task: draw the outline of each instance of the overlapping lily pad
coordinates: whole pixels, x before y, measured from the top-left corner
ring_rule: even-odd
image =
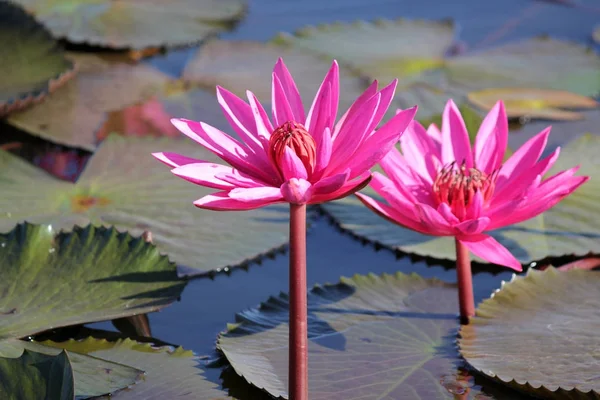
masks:
[[[190,139],[125,138],[111,135],[102,145],[92,158],[76,184],[60,181],[6,152],[0,152],[0,181],[4,190],[0,199],[0,231],[8,231],[16,223],[22,221],[52,224],[53,228],[71,230],[74,225],[98,224],[107,226],[114,225],[120,231],[127,231],[135,236],[149,230],[158,249],[178,264],[192,268],[180,273],[193,275],[206,273],[230,266],[235,266],[286,244],[288,229],[288,209],[286,205],[277,205],[252,211],[219,213],[195,208],[192,202],[214,190],[197,186],[172,176],[168,168],[151,156],[152,152],[160,151],[175,152],[200,159],[217,161],[216,157]]]
[[[0,5],[0,58],[2,62],[0,66],[0,73],[2,77],[0,84],[0,118],[11,112],[18,110],[42,99],[50,92],[58,88],[74,75],[74,65],[66,59],[63,52],[47,31],[21,8],[10,2],[2,1]]]
[[[109,113],[149,99],[160,91],[169,82],[169,78],[161,72],[147,65],[124,63],[90,54],[70,54],[69,56],[79,67],[78,75],[43,103],[30,109],[11,115],[7,122],[33,135],[39,136],[52,142],[93,151],[97,143],[96,134]]]
[[[130,365],[143,369],[146,373],[145,380],[128,389],[119,392],[114,398],[124,400],[129,399],[136,400],[140,399],[151,400],[175,399],[190,400],[233,400],[220,385],[206,378],[206,374],[199,364],[199,358],[192,353],[181,348],[173,349],[166,347],[154,347],[149,344],[139,343],[128,339],[111,342],[101,339],[90,338],[80,341],[72,340],[60,343],[44,342],[45,345],[64,349],[70,352],[75,352],[89,355],[114,362]]]
[[[64,38],[74,43],[82,43],[112,48],[132,48],[137,49],[153,46],[169,46],[184,45],[198,42],[226,28],[225,24],[238,18],[244,13],[245,5],[244,0],[179,0],[166,3],[155,0],[127,0],[123,1],[95,0],[90,1],[80,0],[75,1],[61,0],[51,2],[40,0],[14,0],[33,14],[58,38]]]
[[[571,255],[583,255],[589,252],[600,253],[600,230],[595,222],[600,216],[600,191],[596,177],[598,173],[598,160],[597,155],[600,150],[600,136],[585,135],[566,145],[563,149],[553,171],[565,170],[581,164],[579,175],[592,176],[591,180],[553,208],[539,216],[519,224],[488,232],[511,251],[521,262],[525,263],[554,256]],[[343,229],[382,245],[409,253],[441,259],[455,260],[454,240],[448,237],[427,236],[396,225],[380,217],[365,207],[354,196],[321,205]],[[376,196],[369,188],[364,192]]]
[[[469,93],[468,96],[469,101],[485,111],[490,111],[498,100],[503,100],[506,107],[506,113],[509,118],[517,118],[521,117],[532,118],[537,118],[553,120],[580,120],[585,118],[583,113],[570,110],[585,109],[592,109],[598,107],[598,103],[591,98],[564,91],[545,89],[511,88],[505,88],[503,89],[485,89]]]
[[[591,398],[596,399],[600,397],[600,382],[598,372],[597,350],[600,346],[598,314],[600,307],[600,272],[577,269],[562,272],[551,267],[542,272],[530,269],[526,277],[515,277],[511,282],[507,283],[490,298],[479,305],[476,316],[472,319],[470,324],[461,328],[460,350],[468,363],[484,374],[522,390],[530,392],[542,398],[568,399]]]
[[[0,398],[10,400],[40,400],[44,399],[73,400],[74,394],[73,372],[71,368],[67,354],[63,351],[55,356],[50,356],[25,350],[19,358],[0,358]]]
[[[215,85],[219,85],[246,99],[246,90],[251,90],[265,106],[271,103],[271,72],[278,58],[282,57],[294,78],[303,99],[304,105],[307,110],[311,105],[318,88],[331,64],[331,59],[322,58],[301,49],[295,49],[257,42],[247,41],[220,41],[216,40],[208,43],[201,48],[193,59],[186,66],[182,76],[184,80],[200,84],[213,92]],[[352,103],[364,90],[366,82],[353,75],[346,69],[342,68],[340,75],[340,113],[344,113]]]
[[[309,395],[311,399],[343,400],[384,398],[397,399],[454,399],[461,382],[457,369],[459,361],[454,343],[457,327],[457,293],[454,286],[437,280],[427,280],[415,275],[392,274],[345,277],[340,284],[317,286],[310,291],[308,299],[309,325]],[[288,296],[283,294],[271,298],[259,308],[241,312],[237,317],[238,322],[219,336],[218,346],[236,371],[252,384],[267,391],[274,396],[287,397],[288,327]],[[475,399],[478,394],[482,396],[480,389],[463,376],[461,399]]]

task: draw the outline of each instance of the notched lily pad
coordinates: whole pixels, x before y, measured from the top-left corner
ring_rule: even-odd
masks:
[[[8,400],[43,400],[47,399],[64,400],[74,400],[74,388],[73,373],[69,359],[65,351],[61,351],[58,355],[52,356],[25,350],[19,358],[0,358],[0,398]]]
[[[479,399],[484,394],[466,375],[457,372],[459,360],[454,343],[457,326],[457,292],[454,285],[413,275],[372,275],[343,278],[340,284],[313,287],[308,296],[309,376],[309,398],[317,400],[344,400],[381,398],[422,400],[455,399],[458,393],[462,399]],[[283,294],[271,298],[257,309],[246,310],[237,315],[237,324],[233,324],[219,336],[217,346],[225,355],[237,373],[254,385],[265,390],[274,396],[287,398],[288,344],[288,296]]]
[[[559,271],[551,267],[543,271],[529,270],[527,276],[514,278],[481,304],[470,324],[461,328],[459,344],[461,353],[469,364],[482,373],[509,385],[543,398],[562,399],[596,399],[600,397],[600,386],[597,350],[600,346],[599,330],[600,290],[600,272],[577,269]]]
[[[176,267],[152,245],[139,238],[135,238],[126,233],[118,233],[115,229],[89,226],[85,228],[75,227],[72,233],[57,233],[58,226],[21,224],[7,233],[0,235],[0,271],[2,278],[0,285],[0,339],[19,338],[57,327],[105,320],[154,311],[171,303],[181,294],[185,283],[177,279]],[[33,181],[27,180],[34,190],[37,184]],[[41,193],[45,193],[42,187],[38,187]]]
[[[0,74],[3,78],[0,82],[0,118],[11,112],[24,108],[43,99],[48,93],[53,91],[65,83],[74,76],[75,72],[73,63],[66,59],[63,51],[53,39],[44,27],[38,23],[21,8],[11,2],[4,1],[0,3],[0,58],[2,62],[0,66]]]
[[[557,120],[579,120],[584,118],[584,114],[574,111],[568,111],[566,110],[587,109],[598,108],[598,103],[591,98],[564,91],[545,89],[517,88],[504,88],[502,89],[486,89],[469,93],[468,96],[469,101],[478,107],[486,111],[490,111],[498,100],[503,100],[506,107],[506,113],[509,118],[517,118],[521,117]]]
[[[129,48],[140,49],[152,46],[174,46],[196,43],[226,28],[226,23],[240,18],[245,9],[245,0],[177,0],[166,3],[158,0],[125,0],[121,1],[99,0],[78,0],[74,1],[62,0],[53,1],[35,0],[14,0],[29,11],[49,29],[56,38],[64,38],[74,43],[81,43],[112,48]]]
[[[90,223],[97,225],[114,226],[120,231],[126,231],[135,236],[149,230],[158,249],[181,266],[191,267],[180,271],[184,275],[204,274],[220,269],[239,265],[286,244],[288,239],[288,206],[283,204],[244,212],[218,212],[198,209],[193,206],[193,201],[215,190],[197,186],[173,176],[167,167],[152,157],[150,153],[160,151],[173,152],[203,160],[221,162],[216,156],[188,139],[141,138],[110,136],[92,157],[76,184],[58,180],[10,153],[0,151],[0,180],[3,192],[0,198],[0,232],[10,230],[17,222],[26,221],[51,224],[56,229],[72,230],[74,225],[84,226]]]

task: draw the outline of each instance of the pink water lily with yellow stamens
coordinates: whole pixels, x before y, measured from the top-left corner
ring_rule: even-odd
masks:
[[[272,119],[252,92],[247,92],[247,103],[225,89],[217,86],[217,98],[231,126],[241,140],[237,140],[206,123],[174,118],[171,122],[183,133],[221,158],[227,166],[170,153],[154,153],[155,157],[172,167],[174,174],[195,184],[217,189],[216,193],[203,197],[194,203],[197,207],[215,210],[246,210],[281,202],[297,204],[315,204],[346,196],[361,188],[371,177],[369,169],[375,165],[397,141],[415,114],[416,107],[400,112],[376,130],[392,100],[397,84],[396,80],[378,92],[376,81],[363,93],[336,123],[340,90],[338,64],[334,62],[321,85],[310,108],[306,114],[297,86],[281,58],[275,66],[272,77]]]
[[[222,159],[227,165],[192,159],[182,155],[161,152],[152,154],[159,160],[172,167],[174,174],[195,184],[216,189],[215,193],[203,197],[194,203],[198,207],[211,210],[248,210],[276,203],[286,202],[290,204],[290,250],[289,399],[308,400],[307,304],[306,279],[306,206],[341,198],[362,189],[371,179],[370,168],[382,159],[398,140],[416,113],[416,107],[399,112],[380,128],[376,129],[390,106],[397,84],[396,80],[378,92],[376,81],[359,97],[337,122],[339,95],[339,65],[334,61],[317,92],[311,107],[306,114],[297,86],[281,58],[276,64],[272,76],[272,116],[270,117],[254,95],[247,91],[247,103],[222,87],[217,87],[217,98],[231,126],[241,140],[236,139],[205,123],[176,118],[171,122],[183,133]]]
[[[360,200],[371,209],[392,222],[427,235],[456,237],[459,285],[470,286],[470,269],[460,265],[469,261],[469,251],[489,262],[522,271],[521,265],[511,252],[486,232],[532,218],[551,208],[586,181],[589,177],[575,176],[578,166],[544,179],[559,156],[559,147],[547,157],[540,159],[550,133],[549,127],[529,140],[504,162],[508,136],[508,123],[504,105],[500,100],[483,120],[472,147],[464,121],[456,105],[450,99],[443,112],[441,130],[432,124],[427,130],[416,121],[412,122],[400,140],[401,153],[396,147],[381,160],[380,165],[386,175],[375,172],[369,186],[385,200],[380,201],[361,193],[356,194]],[[470,306],[463,312],[472,315],[474,308]],[[469,284],[460,281],[469,278]]]

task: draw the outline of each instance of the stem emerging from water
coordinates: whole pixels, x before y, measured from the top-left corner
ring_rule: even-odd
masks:
[[[307,291],[306,268],[306,205],[290,204],[290,250],[289,254],[290,260],[289,283],[290,298],[289,317],[290,322],[289,328],[289,400],[308,400],[308,352],[307,317]]]
[[[475,311],[473,290],[471,266],[469,251],[466,246],[457,239],[455,239],[456,251],[456,268],[458,284],[459,299],[460,319],[462,324],[469,324],[469,318],[475,315]]]

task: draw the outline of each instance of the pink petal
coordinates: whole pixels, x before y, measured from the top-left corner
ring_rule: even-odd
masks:
[[[314,135],[312,136],[315,137],[315,142],[318,142],[317,148],[315,170],[313,174],[313,179],[320,179],[322,173],[326,168],[328,166],[331,159],[332,151],[332,141],[331,132],[329,128],[325,128],[318,141]]]
[[[484,211],[484,201],[483,194],[479,191],[477,191],[474,196],[471,204],[467,210],[466,218],[471,219],[476,219],[480,217]]]
[[[446,203],[440,203],[437,208],[438,213],[451,225],[455,225],[460,223],[460,220],[453,214],[450,206]]]
[[[230,124],[249,148],[257,155],[264,156],[264,151],[263,146],[256,136],[256,124],[252,110],[250,106],[232,93],[223,88],[217,86],[217,98],[220,105],[224,112],[225,116]]]
[[[489,226],[490,222],[490,218],[486,217],[480,217],[482,218],[473,219],[461,222],[453,227],[464,235],[471,235],[478,234],[482,232]]]
[[[453,230],[446,220],[437,211],[437,210],[427,204],[417,203],[415,205],[415,210],[421,222],[427,229],[433,235],[440,236],[451,235],[453,234]]]
[[[343,186],[339,189],[333,192],[322,194],[317,194],[312,197],[309,204],[317,204],[329,201],[340,199],[348,196],[366,187],[371,179],[371,174],[368,170],[366,172],[351,180],[346,181]]]
[[[522,271],[521,263],[503,246],[492,237],[484,234],[478,234],[478,235],[466,237],[457,237],[471,252],[484,260],[494,264],[505,266],[517,271]]]
[[[324,194],[334,192],[340,189],[348,179],[350,171],[349,169],[343,173],[337,174],[318,181],[314,186],[313,184],[314,194]]]
[[[264,201],[246,202],[230,198],[228,195],[229,192],[224,191],[205,196],[200,199],[195,201],[194,205],[199,208],[217,211],[238,211],[254,209],[281,202],[281,200],[272,200]]]
[[[214,176],[220,180],[231,184],[235,187],[248,188],[261,186],[265,186],[265,183],[258,180],[250,176],[245,175],[236,170],[226,173],[219,173]]]
[[[279,200],[283,198],[280,188],[271,187],[263,186],[264,187],[242,188],[235,188],[229,192],[229,196],[231,199],[238,200],[242,202],[267,202]]]
[[[296,85],[289,71],[284,63],[282,58],[279,58],[274,68],[274,73],[278,78],[282,85],[283,90],[291,108],[293,115],[293,120],[304,125],[305,117],[304,108],[300,94]]]
[[[332,125],[337,114],[339,99],[339,94],[340,90],[339,83],[339,67],[337,61],[334,60],[330,69],[326,75],[317,93],[307,116],[305,125],[310,133],[315,130],[317,118],[318,114],[325,110],[331,116],[328,127],[332,129]],[[327,97],[327,104],[318,101],[326,90],[329,90],[329,94]]]
[[[332,90],[331,86],[327,86],[320,92],[319,97],[315,99],[315,113],[313,114],[308,127],[308,131],[315,141],[315,144],[318,149],[321,145],[321,141],[323,138],[324,133],[326,129],[330,130],[336,115],[332,114],[331,103]]]
[[[233,184],[223,181],[214,175],[221,173],[231,173],[233,169],[230,167],[208,162],[199,162],[201,163],[187,164],[173,169],[171,172],[175,175],[195,184],[211,188],[229,190],[235,187]]]
[[[350,177],[351,179],[362,172],[371,168],[381,160],[396,144],[408,125],[413,119],[417,111],[416,105],[415,107],[405,110],[397,114],[393,117],[384,125],[368,138],[364,142],[355,156],[348,160],[351,164],[350,166],[352,170]]]
[[[295,121],[293,111],[282,84],[278,77],[273,73],[272,78],[272,109],[273,119],[276,125],[280,126],[288,121]]]
[[[448,100],[442,116],[442,160],[444,165],[456,161],[459,165],[464,162],[467,168],[473,168],[473,163],[470,142],[467,130],[461,114],[456,105],[452,100]]]
[[[346,112],[342,116],[336,124],[332,134],[333,138],[335,138],[345,124],[348,118],[360,109],[364,104],[368,100],[374,96],[377,93],[378,83],[376,79],[354,102]]]
[[[281,193],[286,201],[293,204],[306,204],[311,199],[312,195],[312,184],[304,179],[291,178],[281,186]]]
[[[287,180],[294,178],[307,179],[308,175],[306,169],[304,165],[300,159],[296,154],[290,147],[286,146],[284,156],[282,159],[280,167],[283,174],[284,179]]]
[[[475,164],[478,169],[488,174],[490,174],[501,166],[503,161],[508,139],[508,122],[504,105],[502,101],[498,101],[482,122],[476,137],[475,144]]]
[[[406,129],[400,140],[403,155],[407,161],[423,179],[432,184],[436,178],[441,166],[441,157],[439,144],[434,141],[427,133],[423,127],[419,122],[413,120]]]
[[[256,130],[259,141],[263,144],[263,148],[267,148],[271,134],[274,130],[272,125],[264,108],[253,93],[249,91],[246,91],[247,96],[254,118],[256,125]]]
[[[409,214],[403,210],[397,210],[362,193],[356,193],[355,196],[366,206],[373,211],[389,221],[396,224],[416,231],[425,234],[429,234],[429,231],[418,221],[416,221],[408,217]]]
[[[160,161],[169,166],[175,168],[183,165],[196,163],[200,163],[204,162],[204,161],[169,152],[156,152],[151,155]]]
[[[398,79],[394,79],[389,85],[383,88],[380,92],[381,98],[374,116],[372,121],[370,125],[366,131],[366,135],[369,135],[378,126],[389,107],[392,101],[398,83]]]

